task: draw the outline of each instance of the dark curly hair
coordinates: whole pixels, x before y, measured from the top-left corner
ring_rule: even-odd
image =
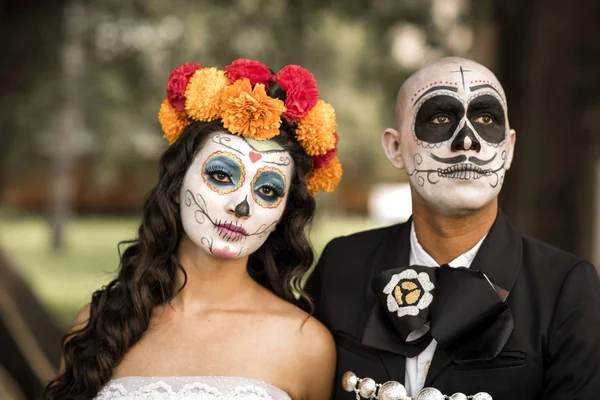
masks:
[[[147,329],[154,308],[170,301],[183,287],[176,287],[176,276],[178,269],[185,273],[183,266],[177,260],[176,253],[183,231],[177,199],[185,175],[196,154],[211,133],[225,130],[219,121],[208,123],[194,122],[186,128],[181,137],[166,150],[160,159],[159,182],[145,200],[142,220],[136,240],[120,243],[128,245],[121,258],[117,277],[92,295],[89,320],[86,326],[67,335],[63,342],[64,372],[47,385],[44,394],[45,400],[70,399],[92,399],[110,379],[114,368],[134,344],[139,341]],[[280,134],[274,138],[293,158],[295,167],[286,206],[281,221],[262,246],[248,258],[248,271],[255,280],[280,297],[312,313],[313,305],[301,286],[301,280],[312,264],[314,255],[305,229],[312,219],[315,209],[314,199],[304,184],[304,177],[312,167],[311,159],[301,148],[293,134],[293,127],[284,122]]]

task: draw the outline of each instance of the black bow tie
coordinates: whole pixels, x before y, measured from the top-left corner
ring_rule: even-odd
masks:
[[[494,284],[481,272],[464,268],[452,268],[445,264],[438,268],[419,266],[412,266],[383,271],[375,277],[372,283],[372,289],[379,301],[373,309],[363,336],[363,343],[369,346],[389,351],[409,357],[417,356],[435,338],[439,346],[453,353],[454,361],[469,360],[488,360],[494,358],[504,346],[514,327],[512,315],[505,303],[508,292]]]

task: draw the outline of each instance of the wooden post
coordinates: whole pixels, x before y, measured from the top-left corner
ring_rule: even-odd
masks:
[[[62,48],[63,88],[61,126],[57,134],[54,150],[54,167],[50,203],[51,246],[53,250],[63,249],[66,224],[71,213],[71,204],[73,192],[73,164],[75,156],[74,143],[78,133],[83,127],[83,113],[81,103],[81,84],[84,66],[83,34],[85,18],[84,7],[81,1],[71,0],[65,4],[64,29],[64,40]]]
[[[600,46],[597,40],[597,17],[600,13],[600,3],[594,0],[574,0],[567,2],[560,0],[504,0],[496,2],[496,13],[499,30],[499,62],[498,75],[507,93],[511,126],[517,130],[516,150],[513,168],[508,172],[501,196],[501,207],[506,211],[522,233],[530,235],[591,260],[593,249],[599,244],[593,242],[591,218],[593,214],[594,158],[593,138],[600,136],[600,125],[596,123],[584,126],[584,116],[598,105],[597,94],[600,90],[600,80],[597,70],[600,65]]]

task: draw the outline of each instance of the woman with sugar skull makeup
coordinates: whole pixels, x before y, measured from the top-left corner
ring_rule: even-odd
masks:
[[[305,229],[315,211],[314,193],[319,190],[331,191],[338,185],[342,170],[336,154],[337,139],[334,109],[318,97],[317,85],[310,71],[291,64],[275,74],[262,63],[241,58],[222,70],[187,63],[172,71],[167,87],[167,98],[160,108],[159,119],[170,146],[161,157],[159,181],[146,200],[139,236],[123,253],[117,278],[93,295],[91,304],[81,311],[70,335],[65,339],[62,374],[48,385],[44,399],[126,399],[141,398],[164,399],[327,399],[332,387],[336,351],[329,332],[301,308],[311,311],[312,304],[300,284],[314,257]]]
[[[395,167],[406,171],[411,187],[413,216],[408,222],[332,240],[326,247],[308,287],[316,307],[315,315],[334,333],[338,351],[335,399],[425,400],[430,399],[519,400],[600,399],[600,285],[595,267],[588,262],[517,233],[498,208],[497,197],[514,154],[515,132],[509,128],[506,97],[498,80],[487,68],[471,60],[450,58],[429,65],[413,74],[400,88],[396,108],[396,129],[387,129],[382,137],[385,154]]]

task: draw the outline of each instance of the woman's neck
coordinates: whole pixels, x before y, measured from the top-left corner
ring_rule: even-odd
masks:
[[[416,235],[419,242],[425,251],[440,265],[448,263],[470,250],[488,233],[496,218],[498,210],[498,204],[496,199],[484,207],[466,215],[456,216],[445,215],[428,206],[423,199],[413,194],[413,221]]]
[[[181,270],[177,270],[176,289],[180,288],[185,280],[185,285],[172,301],[172,305],[186,313],[215,308],[225,309],[230,308],[236,308],[240,305],[245,303],[249,297],[259,289],[259,284],[252,279],[247,270],[248,256],[235,259],[220,259],[208,253],[206,249],[200,248],[184,234],[180,242],[177,253],[177,258],[185,270],[185,276]]]

